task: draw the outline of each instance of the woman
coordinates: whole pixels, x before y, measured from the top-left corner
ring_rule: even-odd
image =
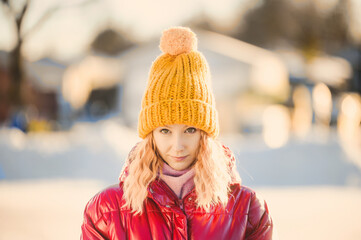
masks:
[[[228,239],[261,239],[265,240],[272,239],[273,224],[265,202],[259,199],[254,191],[241,185],[235,165],[235,161],[231,151],[216,140],[219,131],[218,117],[211,86],[208,64],[202,54],[196,50],[197,42],[195,34],[188,28],[176,27],[164,31],[160,43],[160,48],[163,52],[152,65],[146,90],[144,94],[138,124],[138,133],[143,140],[132,149],[121,175],[119,184],[104,190],[92,198],[86,206],[82,228],[82,239]]]

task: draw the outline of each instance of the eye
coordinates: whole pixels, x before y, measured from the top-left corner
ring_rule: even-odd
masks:
[[[168,129],[161,129],[160,132],[164,134],[166,134],[170,132]]]
[[[187,128],[185,132],[188,133],[194,133],[198,130],[196,128],[192,127],[188,128]]]

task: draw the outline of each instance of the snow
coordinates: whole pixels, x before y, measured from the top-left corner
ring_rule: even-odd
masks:
[[[50,239],[54,240],[61,239],[79,239],[83,211],[88,199],[106,186],[103,182],[91,180],[72,180],[66,179],[48,180],[12,181],[6,181],[0,182],[0,239],[11,239],[16,240],[24,239],[35,240]],[[266,199],[280,239],[305,240],[303,239],[318,240],[322,239],[333,240],[345,239],[350,240],[361,240],[361,230],[359,225],[361,221],[361,189],[350,187],[318,186],[316,187],[278,187],[256,188],[255,190]]]
[[[361,209],[360,205],[361,197],[361,189],[352,187],[319,186],[307,187],[301,187],[273,188],[256,189],[266,200],[280,239],[305,240],[303,239],[316,240],[338,240],[342,239],[353,240],[361,239],[361,230],[360,226],[361,218]]]
[[[17,240],[24,239],[45,240],[50,239],[54,240],[61,239],[79,239],[80,235],[80,228],[82,221],[82,213],[86,203],[96,192],[100,190],[103,186],[100,182],[92,180],[72,180],[61,179],[57,180],[38,180],[18,181],[10,182],[6,181],[0,182],[0,239],[10,239]]]

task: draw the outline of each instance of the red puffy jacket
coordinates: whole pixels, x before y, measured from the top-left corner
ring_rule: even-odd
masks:
[[[157,179],[148,187],[148,196],[145,202],[143,212],[140,216],[132,214],[129,208],[124,208],[123,189],[123,181],[118,185],[110,187],[99,193],[90,200],[86,207],[84,214],[84,221],[82,227],[82,239],[140,239],[144,240],[151,239],[202,239],[211,240],[230,239],[267,240],[272,239],[273,224],[265,202],[257,197],[254,191],[237,183],[231,185],[231,191],[229,197],[229,201],[226,207],[218,206],[213,206],[209,212],[203,210],[196,207],[195,200],[197,197],[194,189],[181,200],[177,197],[164,181]]]

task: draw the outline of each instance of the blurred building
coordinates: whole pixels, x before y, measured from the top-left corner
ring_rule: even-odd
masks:
[[[312,124],[320,124],[326,127],[336,124],[339,110],[339,103],[341,95],[345,92],[351,90],[350,86],[353,76],[353,71],[351,63],[345,58],[325,54],[315,56],[311,59],[306,59],[302,53],[296,49],[289,48],[275,51],[286,65],[290,75],[290,82],[291,88],[290,97],[286,104],[293,112],[293,128],[296,129],[300,127],[300,118],[307,119],[308,130],[310,130]]]
[[[76,120],[93,121],[103,119],[115,114],[119,114],[121,108],[117,107],[118,103],[120,100],[122,93],[123,66],[121,61],[115,57],[100,55],[94,55],[93,54],[85,57],[69,66],[65,71],[62,81],[61,91],[63,99],[68,105],[64,104],[62,118],[62,120],[78,121]],[[68,110],[64,108],[69,107]]]
[[[34,116],[34,118],[43,119],[50,121],[56,121],[58,118],[58,96],[61,92],[62,79],[66,66],[66,65],[49,58],[44,58],[34,62],[25,62],[25,66],[26,72],[29,77],[28,83],[31,87],[32,94],[27,103],[35,108],[37,112],[37,116]]]
[[[0,90],[1,88],[0,97],[0,122],[10,126],[15,126],[25,131],[32,130],[31,125],[36,125],[39,131],[41,127],[44,130],[50,130],[52,127],[50,123],[51,121],[55,122],[57,120],[58,108],[57,98],[61,84],[62,72],[64,71],[65,67],[50,59],[43,59],[33,62],[24,61],[25,69],[24,81],[22,82],[21,93],[24,103],[24,108],[14,111],[11,100],[12,98],[10,89],[11,81],[11,77],[8,68],[8,64],[10,56],[8,52],[1,52],[0,69]]]
[[[0,51],[0,123],[3,123],[7,118],[9,114],[10,110],[10,99],[9,95],[10,83],[10,74],[7,67],[8,65],[8,56],[7,52],[3,51]]]
[[[125,51],[134,45],[123,33],[110,28],[106,28],[98,34],[90,45],[88,53],[84,56],[69,65],[64,74],[62,81],[62,104],[60,120],[63,126],[70,125],[75,121],[95,121],[119,115],[122,110],[119,106],[123,92],[123,76],[124,66],[118,55]]]

